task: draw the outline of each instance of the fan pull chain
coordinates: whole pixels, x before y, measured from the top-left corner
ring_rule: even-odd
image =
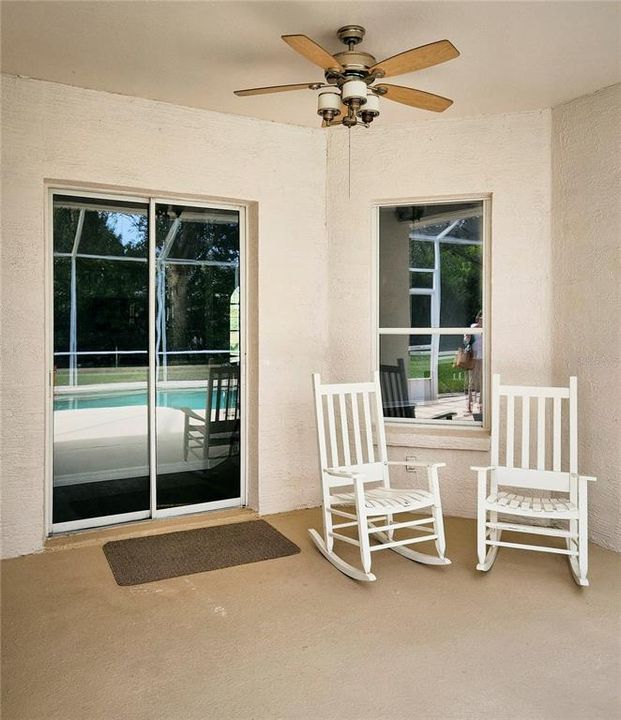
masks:
[[[348,129],[348,198],[351,199],[351,126]]]

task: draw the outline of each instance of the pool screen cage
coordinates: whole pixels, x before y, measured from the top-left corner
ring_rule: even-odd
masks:
[[[235,260],[190,259],[170,256],[183,222],[207,222],[217,224],[231,224],[230,213],[221,215],[183,209],[172,221],[155,261],[155,282],[156,304],[155,331],[155,364],[161,381],[168,381],[169,357],[183,355],[227,355],[232,363],[239,362],[239,257]],[[234,289],[230,299],[230,348],[169,350],[167,340],[167,329],[166,268],[171,265],[190,265],[204,267],[227,267],[234,271]],[[128,210],[127,203],[119,202],[118,206],[105,201],[85,200],[54,195],[54,209],[78,210],[77,222],[70,253],[54,250],[53,257],[70,259],[69,324],[69,349],[65,351],[54,351],[54,358],[68,356],[68,368],[67,385],[75,388],[78,384],[78,358],[85,356],[114,356],[116,367],[120,356],[148,355],[148,349],[78,350],[78,311],[77,262],[78,258],[126,263],[149,263],[149,258],[81,252],[86,212],[93,211],[104,213],[111,213],[131,219],[139,215],[148,218],[148,206],[133,205]]]
[[[429,274],[432,278],[431,287],[416,287],[416,283],[410,283],[409,295],[426,296],[430,298],[430,319],[429,328],[440,328],[442,262],[441,245],[461,245],[482,246],[482,240],[478,239],[455,237],[451,235],[452,231],[457,228],[467,219],[483,217],[482,204],[475,207],[457,211],[455,219],[448,219],[442,228],[438,228],[438,218],[433,216],[425,220],[417,220],[416,229],[412,229],[409,234],[409,240],[433,244],[433,267],[409,267],[410,275],[423,274]],[[429,399],[437,400],[439,392],[439,374],[440,344],[441,336],[433,333],[430,338],[430,344],[413,344],[409,346],[409,352],[413,354],[430,352],[430,388]],[[448,354],[453,355],[455,351],[451,350]]]

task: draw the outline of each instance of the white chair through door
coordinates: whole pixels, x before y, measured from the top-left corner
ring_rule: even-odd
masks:
[[[373,382],[346,384],[321,384],[319,374],[313,374],[322,494],[323,536],[313,529],[309,530],[311,537],[324,556],[340,571],[356,580],[371,581],[377,579],[371,572],[371,556],[377,550],[390,549],[411,560],[431,565],[447,565],[451,563],[445,556],[445,540],[437,470],[445,463],[399,462],[388,461],[387,455],[379,375],[376,371]],[[389,470],[390,465],[412,466],[426,470],[428,489],[394,488],[390,485]],[[359,546],[362,570],[344,561],[334,550],[335,540]],[[437,555],[418,552],[406,546],[429,541],[434,541]],[[396,522],[394,516],[403,513],[422,513],[423,516]],[[414,537],[395,539],[395,530],[417,531]],[[342,533],[344,528],[356,528],[357,539]],[[335,523],[332,516],[345,521]],[[370,544],[373,538],[378,544]]]
[[[472,467],[478,473],[478,505],[477,532],[478,570],[487,571],[492,567],[500,546],[567,555],[574,580],[581,586],[588,586],[587,485],[596,478],[578,474],[577,379],[571,376],[569,387],[539,387],[500,385],[500,375],[494,374],[492,385],[492,439],[491,467]],[[504,532],[521,532],[564,539],[565,548],[501,541]],[[536,401],[536,436],[531,437],[531,406]],[[498,514],[526,518],[526,522],[499,521]],[[518,408],[521,422],[515,422]],[[504,448],[500,448],[503,434],[505,438]],[[542,491],[540,496],[527,491]],[[535,525],[540,519],[547,522]]]

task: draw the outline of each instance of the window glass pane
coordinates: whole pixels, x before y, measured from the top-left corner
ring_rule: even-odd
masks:
[[[77,329],[77,344],[80,351],[109,351],[142,349],[148,347],[148,262],[136,262],[92,259],[77,257],[76,262]]]
[[[468,327],[474,320],[482,307],[482,245],[462,245],[441,243],[441,291],[440,314],[440,327]]]
[[[239,262],[239,213],[235,211],[197,208],[185,208],[178,206],[157,206],[156,218],[157,253],[171,260]]]
[[[431,289],[433,286],[433,273],[429,272],[415,272],[410,269],[410,289],[416,288]]]
[[[80,213],[79,209],[57,206],[55,203],[53,218],[53,244],[55,253],[71,253],[73,248],[77,230]]]
[[[79,254],[134,257],[148,258],[147,215],[110,212],[86,212],[84,219],[84,223],[78,250]]]
[[[68,351],[70,346],[70,317],[71,295],[71,258],[59,257],[61,258],[54,258],[54,276],[53,280],[54,288],[54,353]]]
[[[148,264],[142,243],[146,243],[147,228],[136,229],[127,225],[129,218],[146,219],[146,206],[130,208],[120,200],[118,211],[111,209],[111,203],[58,196],[54,201],[54,273],[53,522],[61,523],[134,513],[147,514],[149,507],[149,477],[147,401],[148,357]],[[91,249],[119,259],[91,259],[80,256],[90,244]],[[76,258],[57,255],[71,250],[78,248]]]
[[[469,334],[465,336],[459,335],[428,336],[416,335],[380,335],[380,373],[385,417],[430,421],[439,420],[449,420],[459,423],[481,423],[483,414],[482,381],[483,344],[481,335]],[[458,359],[458,349],[469,351]]]
[[[432,326],[432,318],[431,314],[432,302],[432,297],[428,294],[414,294],[410,296],[410,305],[411,309],[410,316],[410,323],[405,327],[420,328]]]
[[[147,208],[131,202],[102,200],[82,200],[70,197],[57,197],[54,201],[54,252],[71,253],[75,246],[77,254],[148,258]]]
[[[239,295],[239,212],[158,204],[156,208],[156,275],[157,309],[156,319],[157,381],[156,429],[157,433],[157,508],[166,509],[240,497],[240,448]]]
[[[380,327],[467,327],[474,322],[477,314],[482,309],[483,202],[476,202],[387,207],[380,208],[379,239],[379,305]],[[407,299],[412,289],[430,289],[428,300],[418,296],[414,299]]]

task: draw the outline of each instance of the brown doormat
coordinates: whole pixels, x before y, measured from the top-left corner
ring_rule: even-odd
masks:
[[[300,548],[285,537],[272,526],[263,520],[243,522],[109,542],[104,545],[103,549],[117,584],[123,586],[134,585],[292,555],[300,552]]]

